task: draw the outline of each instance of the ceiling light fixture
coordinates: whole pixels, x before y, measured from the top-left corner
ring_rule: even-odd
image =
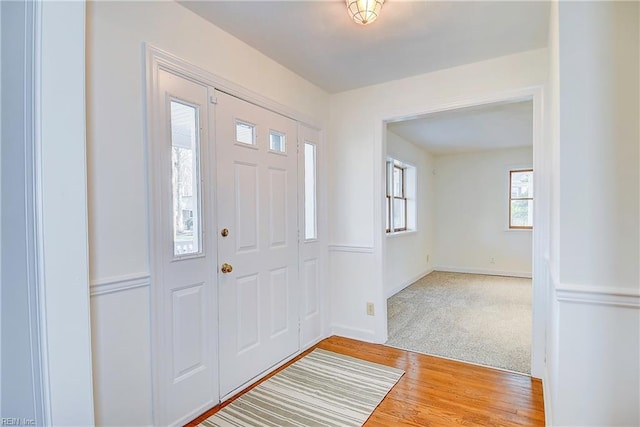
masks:
[[[350,15],[355,22],[362,25],[366,25],[376,20],[382,7],[384,0],[346,0],[347,8]]]

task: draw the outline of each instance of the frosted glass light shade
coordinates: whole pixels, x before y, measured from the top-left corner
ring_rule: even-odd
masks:
[[[366,25],[376,20],[382,7],[384,0],[346,0],[348,10],[349,14],[355,22],[362,25]]]

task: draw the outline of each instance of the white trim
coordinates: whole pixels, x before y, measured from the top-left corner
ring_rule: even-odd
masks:
[[[365,329],[358,328],[354,328],[342,325],[332,324],[331,327],[331,335],[336,335],[342,337],[373,343],[379,343],[380,341],[376,339],[377,337],[374,331]]]
[[[530,272],[507,271],[493,270],[480,269],[445,266],[434,266],[434,271],[450,272],[457,273],[480,274],[484,275],[501,276],[515,277],[526,278],[532,278],[532,273]]]
[[[418,233],[421,230],[415,229],[411,229],[409,230],[394,232],[390,232],[386,233],[386,238],[392,238],[410,235]]]
[[[33,49],[31,61],[33,84],[32,90],[33,100],[32,121],[34,185],[33,203],[35,217],[34,221],[35,233],[39,237],[35,239],[36,265],[35,279],[38,287],[37,294],[39,335],[39,349],[41,384],[41,394],[38,399],[42,398],[42,420],[45,426],[53,422],[50,364],[47,316],[45,266],[44,247],[42,237],[44,226],[44,200],[42,178],[43,165],[42,160],[42,82],[43,78],[42,59],[42,36],[43,30],[42,25],[42,1],[33,2]]]
[[[553,421],[552,400],[553,401],[551,393],[552,393],[551,388],[547,384],[550,378],[548,370],[548,366],[545,362],[544,371],[544,378],[541,379],[542,383],[543,395],[544,408],[545,420],[545,425],[550,427],[554,426]]]
[[[239,98],[253,104],[302,123],[321,132],[323,128],[322,123],[286,106],[274,101],[238,84],[213,74],[190,63],[168,52],[158,48],[146,42],[144,46],[145,51],[146,63],[153,69],[163,69],[189,80],[197,79],[197,82],[211,86],[220,91]]]
[[[361,253],[374,253],[374,247],[370,246],[365,246],[343,245],[339,245],[335,244],[333,245],[329,245],[328,248],[330,252],[340,252]]]
[[[129,290],[141,287],[146,287],[150,286],[151,277],[149,273],[139,273],[137,274],[133,274],[96,280],[91,282],[90,287],[90,297]]]
[[[423,278],[434,271],[434,268],[430,268],[425,271],[416,275],[409,279],[404,281],[390,290],[386,292],[386,297],[387,299],[391,297],[417,281]]]
[[[86,148],[84,143],[86,122],[83,108],[85,71],[75,73],[81,76],[80,87],[77,79],[60,82],[57,78],[62,74],[68,75],[70,70],[77,70],[71,62],[85,62],[84,31],[85,1],[71,5],[60,5],[39,0],[26,3],[25,26],[27,31],[32,30],[31,39],[24,47],[26,66],[30,68],[29,93],[25,93],[26,113],[33,116],[25,121],[25,132],[31,133],[29,142],[33,150],[32,164],[25,166],[32,169],[33,189],[32,202],[34,235],[29,237],[33,242],[35,269],[34,279],[37,283],[37,318],[39,347],[33,346],[34,358],[39,358],[41,371],[33,373],[42,377],[41,395],[33,397],[42,404],[42,419],[36,421],[44,425],[64,423],[84,424],[94,420],[93,379],[91,360],[91,333],[88,282],[88,243],[86,199],[87,195]],[[68,194],[73,198],[76,231],[70,237],[75,251],[73,268],[66,272],[71,281],[67,283],[61,269],[61,258],[56,255],[60,248],[69,245],[69,236],[62,240],[54,233],[47,235],[47,229],[59,227],[59,206],[47,196],[51,191],[51,178],[58,181],[81,183]],[[71,151],[75,162],[67,172],[74,176],[59,173],[60,158],[50,152],[50,143],[65,134],[62,125],[75,125]],[[66,101],[71,103],[70,114],[52,114],[62,91],[68,96]],[[49,296],[62,287],[69,293],[64,300]],[[68,372],[73,372],[76,383],[73,389],[69,389],[66,380]],[[67,411],[69,402],[75,402],[81,410]],[[61,62],[54,60],[62,53],[68,54]],[[69,45],[70,36],[76,37],[73,44]],[[60,117],[65,121],[61,126]]]
[[[599,305],[634,308],[640,310],[640,292],[634,291],[624,288],[619,288],[599,286],[565,285],[561,284],[555,288],[556,300],[562,302],[595,305]]]
[[[381,118],[385,123],[389,123],[415,119],[428,114],[453,110],[464,108],[496,103],[512,103],[530,100],[538,94],[542,95],[542,87],[539,85],[533,85],[511,90],[507,90],[475,96],[470,98],[462,97],[455,98],[448,102],[432,105],[416,110],[414,106],[404,110],[387,111],[386,114],[382,114]]]

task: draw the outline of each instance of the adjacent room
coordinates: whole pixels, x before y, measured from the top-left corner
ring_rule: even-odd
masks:
[[[385,286],[388,302],[388,319],[389,337],[387,345],[528,374],[531,362],[532,298],[533,164],[533,102],[529,100],[513,100],[437,112],[412,119],[387,124],[387,200]]]

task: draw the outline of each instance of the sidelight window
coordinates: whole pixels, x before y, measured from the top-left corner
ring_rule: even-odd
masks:
[[[201,243],[200,208],[201,200],[200,177],[200,168],[198,108],[176,101],[171,101],[171,141],[172,187],[173,239],[174,256],[180,256],[201,253]]]
[[[304,146],[304,198],[305,240],[317,239],[317,209],[316,202],[317,198],[316,187],[316,171],[317,167],[316,154],[316,145],[305,141]]]

